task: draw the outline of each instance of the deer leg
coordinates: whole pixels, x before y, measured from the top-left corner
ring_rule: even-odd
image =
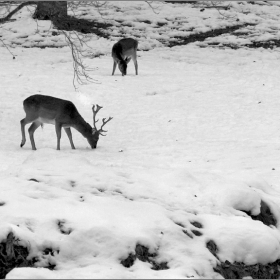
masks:
[[[71,146],[72,149],[76,149],[75,148],[72,137],[72,133],[70,128],[64,128],[65,131],[69,139]]]
[[[25,129],[25,125],[34,121],[34,120],[33,116],[32,118],[29,116],[30,117],[26,116],[26,118],[25,118],[20,121],[21,125],[22,139],[20,146],[21,147],[23,147],[25,145],[26,141]]]
[[[114,75],[117,64],[115,60],[114,59],[113,68],[112,75]]]
[[[21,147],[23,147],[26,142],[25,129],[25,124],[26,126],[25,119],[25,118],[20,121],[21,125],[22,139],[20,146]]]
[[[137,76],[138,74],[138,65],[136,55],[132,57],[134,64],[135,68],[135,72]]]
[[[31,126],[30,126],[28,130],[30,137],[31,144],[32,146],[32,150],[36,150],[36,148],[34,138],[34,134],[35,130],[39,127],[41,123],[39,122],[33,122]]]
[[[57,136],[57,150],[60,150],[60,144],[61,134],[62,124],[56,121],[55,123],[55,127]]]

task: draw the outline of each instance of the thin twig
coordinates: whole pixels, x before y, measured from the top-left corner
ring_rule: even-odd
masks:
[[[224,1],[210,1],[212,6],[206,6],[205,8],[209,9],[213,8],[217,10],[220,15],[224,18],[229,19],[236,19],[237,17],[237,15],[231,16],[223,14],[220,10],[222,9],[225,10],[229,10],[229,9],[231,6],[231,2],[226,6],[223,5]]]
[[[98,81],[90,77],[89,73],[88,72],[95,70],[91,68],[84,64],[83,59],[85,57],[82,53],[82,47],[84,42],[81,39],[76,32],[67,32],[62,30],[61,33],[65,36],[65,40],[71,51],[73,62],[74,75],[73,78],[73,85],[76,91],[78,88],[75,83],[76,80],[80,85],[87,84],[87,82],[99,83]],[[76,41],[73,36],[73,34],[76,38]]]
[[[15,59],[15,55],[13,54],[9,48],[0,37],[0,40],[4,46],[9,52],[13,57],[13,59]]]
[[[58,33],[63,34],[65,38],[66,43],[70,48],[73,61],[74,76],[73,77],[73,85],[76,91],[77,89],[76,82],[80,84],[86,84],[87,82],[100,83],[96,80],[90,77],[89,72],[95,70],[89,67],[84,63],[84,59],[92,56],[90,55],[83,55],[83,47],[90,48],[85,40],[86,36],[75,31],[71,31],[59,30]],[[24,7],[30,5],[35,5],[38,3],[34,1],[23,2],[16,7],[13,11],[11,7],[15,2],[5,1],[6,9],[6,16],[0,19],[0,23],[3,23],[7,21],[17,12]],[[99,14],[101,14],[100,8],[105,6],[107,2],[93,1],[95,2],[87,1],[76,1],[72,2],[68,2],[67,8],[70,8],[75,15],[74,9],[77,9],[82,6],[90,7],[94,7],[98,9]],[[66,23],[66,29],[67,27],[67,16],[63,23],[64,18],[62,17],[58,19],[52,17],[50,28],[48,33],[55,23],[54,20],[59,20],[62,24]],[[4,41],[0,37],[0,41],[4,45],[13,57],[14,58],[16,57],[11,51]],[[35,19],[37,28],[35,32],[40,33],[40,28],[39,23],[37,19]],[[31,9],[27,8],[30,13],[31,13]]]
[[[155,14],[159,14],[159,12],[156,12],[156,7],[155,9],[152,5],[153,1],[145,1],[150,7]]]

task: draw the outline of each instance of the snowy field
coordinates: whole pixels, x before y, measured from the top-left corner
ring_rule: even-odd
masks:
[[[0,42],[1,65],[0,72],[1,85],[0,120],[1,129],[0,146],[0,241],[4,241],[11,230],[22,245],[28,248],[31,258],[36,258],[35,268],[14,268],[6,278],[222,278],[213,269],[219,261],[205,246],[212,239],[219,248],[217,255],[221,261],[268,264],[280,258],[280,224],[270,227],[252,219],[244,211],[258,216],[262,200],[268,205],[276,219],[280,221],[280,78],[279,49],[210,47],[206,41],[168,48],[155,35],[170,39],[175,29],[166,18],[179,19],[194,33],[233,25],[233,21],[225,18],[214,8],[200,12],[201,7],[156,3],[156,14],[145,2],[109,2],[107,19],[118,18],[131,22],[135,19],[135,28],[127,30],[128,36],[135,36],[139,41],[138,61],[139,75],[135,76],[133,62],[128,65],[128,76],[122,77],[118,69],[115,76],[111,76],[113,63],[110,52],[113,45],[123,34],[106,39],[91,35],[88,43],[96,53],[104,55],[85,61],[94,70],[90,75],[99,82],[80,86],[76,92],[72,83],[73,75],[72,60],[69,48],[37,48],[34,43],[48,44],[52,40],[49,22],[35,22],[26,8],[15,16],[16,20],[0,26],[1,37],[14,55],[15,59]],[[86,121],[92,124],[92,103],[103,106],[98,118],[113,116],[113,120],[106,125],[107,137],[100,137],[97,149],[92,150],[81,134],[72,129],[76,150],[71,149],[67,136],[63,131],[60,151],[56,151],[56,137],[54,125],[46,125],[35,132],[37,151],[33,151],[28,137],[24,147],[20,148],[21,137],[20,122],[25,116],[22,101],[32,94],[50,95],[72,101]],[[226,12],[239,18],[241,23],[260,23],[254,30],[254,41],[269,35],[279,40],[280,6],[252,5],[244,3]],[[131,254],[135,254],[135,247],[139,244],[148,248],[157,264],[166,263],[169,269],[153,270],[151,264],[137,259],[128,269],[120,263]],[[152,27],[143,31],[139,18],[155,23],[166,21],[162,35]],[[231,41],[238,45],[244,42],[231,35],[217,37],[215,42]],[[64,41],[61,36],[53,36],[53,42],[62,46]],[[42,38],[43,31],[35,32],[38,26],[49,34]],[[101,16],[92,8],[92,16]],[[188,32],[183,23],[181,32]],[[111,31],[114,35],[118,30],[116,26]],[[45,267],[56,266],[52,271]],[[91,19],[89,13],[84,17]]]

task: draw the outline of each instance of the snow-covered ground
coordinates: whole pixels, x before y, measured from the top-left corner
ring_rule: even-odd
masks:
[[[280,221],[280,101],[279,94],[280,82],[279,49],[227,48],[200,47],[201,42],[169,48],[134,28],[134,36],[139,35],[139,50],[138,55],[139,75],[135,77],[133,63],[128,64],[128,76],[122,77],[119,71],[111,77],[113,62],[110,54],[112,46],[116,41],[92,36],[89,44],[104,56],[86,60],[88,65],[97,69],[90,75],[99,82],[81,86],[75,91],[72,83],[73,75],[72,60],[69,48],[26,48],[13,44],[14,34],[27,33],[25,45],[32,44],[37,27],[28,10],[22,10],[17,20],[1,26],[2,38],[15,56],[15,60],[4,46],[0,48],[1,60],[0,76],[1,82],[0,121],[1,128],[0,147],[0,241],[4,241],[11,231],[30,252],[30,258],[37,257],[36,268],[16,268],[8,274],[8,278],[221,278],[213,269],[219,261],[205,248],[208,241],[213,240],[219,248],[218,256],[221,261],[239,261],[248,264],[272,262],[280,258],[280,225],[268,227],[259,221],[252,220],[244,211],[259,214],[261,200],[268,204],[276,219]],[[22,106],[23,99],[34,94],[43,94],[71,100],[85,119],[92,124],[92,104],[102,105],[99,118],[112,116],[113,120],[106,125],[107,137],[100,137],[97,149],[92,150],[85,139],[76,131],[72,130],[76,150],[71,150],[67,135],[63,132],[60,151],[56,151],[56,136],[54,126],[46,125],[35,133],[36,151],[31,150],[30,140],[20,149],[21,136],[20,121],[25,115]],[[146,3],[130,2],[108,2],[125,12],[121,19],[134,20],[141,11],[142,19],[156,22],[156,18],[183,18],[191,14],[197,19],[189,22],[190,27],[204,26],[231,25],[231,20],[220,18],[220,13],[213,8],[200,13],[201,7],[192,8],[190,4],[182,5],[155,3],[159,8],[157,15]],[[280,13],[277,2],[273,7],[242,3],[252,21],[260,21],[261,26],[275,26]],[[167,263],[169,270],[151,270],[151,264],[138,260],[128,269],[120,263],[134,252],[137,244],[147,247],[157,263]],[[173,26],[166,25],[165,35],[169,36]],[[49,29],[47,22],[39,22],[39,26]],[[54,271],[42,267],[55,264]],[[195,229],[203,235],[191,234]],[[208,15],[208,24],[201,19]],[[196,228],[198,222],[203,228]]]

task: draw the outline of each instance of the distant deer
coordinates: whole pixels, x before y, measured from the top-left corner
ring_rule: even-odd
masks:
[[[86,138],[92,149],[96,148],[99,139],[99,135],[106,136],[101,133],[108,132],[103,129],[104,125],[110,121],[112,117],[102,119],[103,124],[99,130],[95,127],[97,122],[95,119],[97,113],[103,107],[97,105],[96,111],[94,104],[92,108],[93,114],[93,128],[82,118],[74,104],[70,101],[44,95],[33,95],[23,100],[23,106],[27,116],[21,120],[22,141],[20,146],[23,147],[26,142],[25,131],[25,125],[32,122],[32,123],[28,130],[29,132],[32,149],[36,150],[34,138],[34,133],[37,128],[44,123],[54,124],[55,126],[57,138],[57,150],[60,150],[61,129],[63,127],[70,141],[72,149],[75,149],[70,128],[71,127],[75,128],[79,132]]]
[[[138,74],[137,53],[138,42],[135,40],[131,38],[125,38],[127,39],[122,39],[115,44],[113,45],[112,52],[112,56],[114,61],[113,66],[113,70],[112,75],[114,75],[117,63],[119,69],[123,76],[127,74],[127,65],[131,59],[132,57],[135,67],[135,71],[137,76]]]

